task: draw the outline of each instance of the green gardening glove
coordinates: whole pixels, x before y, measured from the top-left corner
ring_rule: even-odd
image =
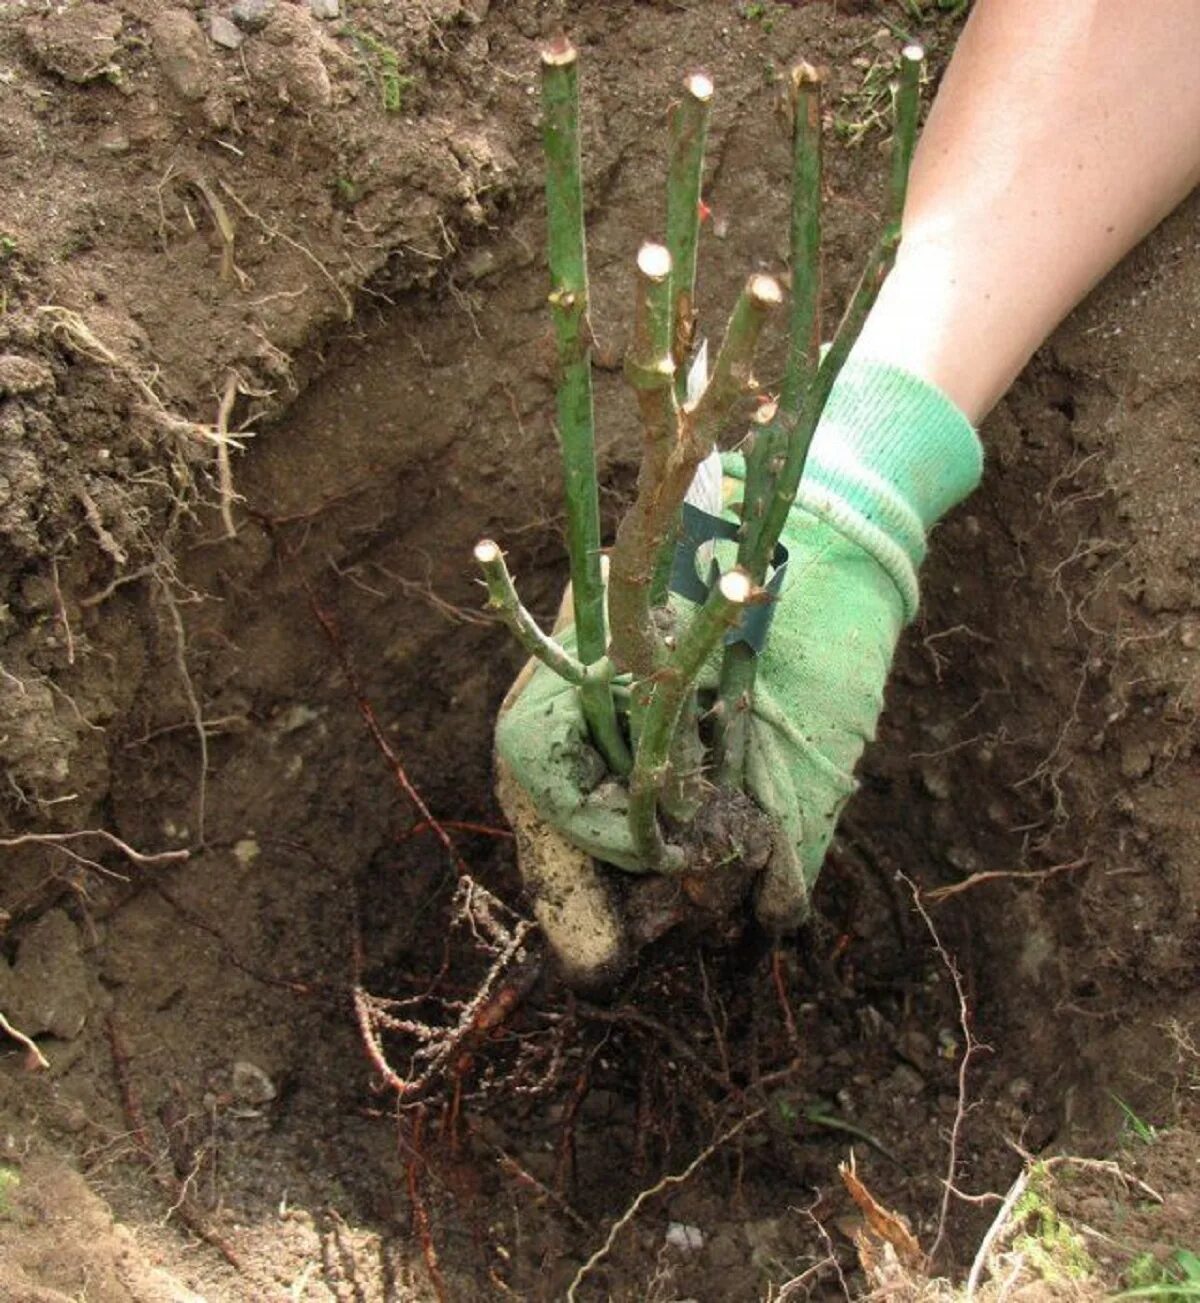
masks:
[[[918,605],[917,575],[930,527],[979,483],[982,467],[981,446],[970,424],[949,399],[920,379],[885,364],[852,356],[831,392],[783,538],[791,559],[757,675],[747,750],[747,789],[777,826],[774,850],[759,887],[756,910],[764,925],[784,929],[803,921],[811,891],[843,807],[855,787],[854,770],[865,744],[874,737],[896,641]],[[548,825],[601,862],[640,872],[627,826],[625,789],[609,775],[591,747],[575,690],[542,666],[506,706],[495,735],[498,758]],[[726,476],[743,477],[740,456],[725,457]],[[715,667],[706,685],[715,688]]]

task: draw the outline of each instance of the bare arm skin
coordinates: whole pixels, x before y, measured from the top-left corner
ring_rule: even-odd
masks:
[[[1200,181],[1200,0],[978,0],[955,51],[918,146],[904,218],[902,249],[855,351],[911,371],[944,391],[977,424],[1000,398],[1037,347],[1078,301]]]

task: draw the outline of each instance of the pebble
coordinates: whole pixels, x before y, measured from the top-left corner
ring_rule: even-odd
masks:
[[[231,50],[237,50],[243,43],[245,39],[243,31],[231,20],[220,14],[210,14],[208,22],[209,35],[212,41],[219,46]]]
[[[704,1235],[700,1228],[694,1225],[671,1221],[668,1225],[664,1239],[665,1244],[685,1252],[692,1253],[700,1251],[704,1245]]]
[[[131,147],[131,143],[127,134],[118,126],[114,125],[102,132],[98,140],[100,148],[110,155],[117,156],[128,153]]]
[[[340,14],[340,0],[309,0],[310,11],[315,18],[325,20],[337,18]]]
[[[1134,780],[1147,776],[1153,764],[1153,753],[1145,742],[1131,742],[1122,747],[1120,758],[1120,771],[1126,779]]]
[[[273,1101],[277,1096],[277,1088],[267,1073],[255,1064],[247,1060],[239,1060],[233,1064],[231,1078],[232,1092],[239,1102],[249,1105],[262,1105]]]
[[[932,1039],[925,1033],[917,1029],[906,1029],[898,1034],[896,1046],[898,1053],[917,1069],[927,1071],[935,1063],[935,1051]]]
[[[945,800],[949,798],[951,790],[949,778],[945,771],[928,765],[923,769],[921,774],[923,786],[928,794],[935,800]]]
[[[900,1064],[893,1070],[888,1080],[889,1086],[898,1094],[907,1098],[913,1098],[921,1094],[926,1088],[925,1079],[917,1071],[907,1064]]]
[[[237,0],[230,12],[232,19],[243,31],[251,33],[261,31],[269,22],[275,8],[275,0]]]
[[[952,845],[946,850],[945,857],[950,864],[964,874],[974,873],[980,870],[981,864],[977,855],[970,847],[959,845]]]

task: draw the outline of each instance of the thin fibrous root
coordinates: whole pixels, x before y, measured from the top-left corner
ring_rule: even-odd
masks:
[[[988,1048],[976,1039],[973,1029],[971,1012],[961,971],[955,959],[946,948],[913,880],[901,871],[896,876],[909,890],[915,908],[923,921],[932,943],[952,983],[957,1001],[959,1022],[964,1041],[957,1077],[956,1107],[948,1138],[945,1175],[937,1220],[936,1236],[927,1256],[929,1264],[934,1262],[946,1237],[950,1200],[954,1192],[962,1143],[962,1134],[968,1109],[967,1086],[968,1074],[976,1054]]]
[[[133,863],[141,867],[188,861],[190,854],[188,850],[180,849],[148,854],[139,851],[107,830],[97,828],[57,833],[29,833],[7,838],[0,838],[0,848],[14,849],[29,845],[42,845],[52,848],[73,861],[109,877],[124,881],[123,876],[112,872],[97,861],[72,850],[68,843],[82,839],[99,839],[122,854]]]
[[[222,437],[215,428],[191,421],[171,411],[133,363],[117,354],[99,339],[79,314],[60,305],[49,304],[38,307],[38,312],[51,322],[51,329],[60,334],[75,351],[91,360],[108,365],[131,382],[143,399],[146,411],[161,429],[172,435],[212,443],[219,443]],[[241,431],[237,435],[227,434],[223,437],[236,447],[241,448],[241,440],[252,437],[252,431]]]
[[[633,1219],[649,1199],[666,1190],[686,1183],[696,1171],[721,1148],[764,1115],[766,1108],[758,1108],[744,1116],[726,1130],[704,1149],[680,1172],[667,1174],[653,1185],[641,1191],[622,1215],[613,1223],[604,1242],[578,1270],[569,1287],[566,1297],[567,1303],[576,1303],[579,1289],[585,1279],[608,1255],[619,1234]]]
[[[236,372],[230,370],[218,407],[216,427],[216,445],[217,475],[220,498],[220,510],[226,537],[235,538],[237,531],[232,512],[232,504],[238,497],[233,484],[228,425],[239,390],[239,378]]]

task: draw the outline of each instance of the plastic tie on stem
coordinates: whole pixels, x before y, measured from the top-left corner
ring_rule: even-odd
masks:
[[[696,552],[706,544],[718,540],[736,540],[740,526],[685,502],[682,509],[681,528],[674,555],[669,585],[670,591],[696,604],[703,604],[722,574],[717,562],[713,560],[707,584],[701,580],[696,567]],[[787,548],[778,542],[771,558],[772,572],[764,588],[769,600],[745,607],[739,624],[725,635],[724,642],[728,646],[744,641],[757,656],[764,648],[786,573],[789,556]]]

